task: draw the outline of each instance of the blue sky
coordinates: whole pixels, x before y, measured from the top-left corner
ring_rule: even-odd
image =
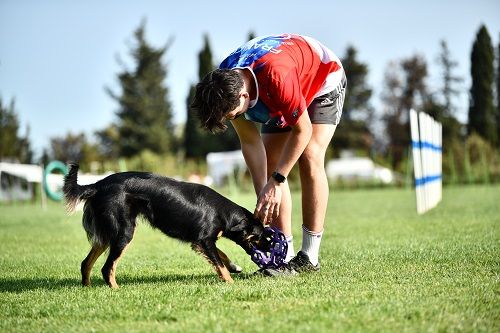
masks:
[[[439,69],[436,63],[440,40],[446,40],[452,56],[460,64],[455,73],[465,78],[461,86],[463,93],[457,102],[464,121],[467,110],[467,92],[470,86],[470,51],[476,33],[482,23],[486,25],[492,38],[494,49],[498,48],[500,29],[500,0],[457,1],[439,0],[405,1],[254,1],[252,5],[248,2],[226,1],[141,1],[121,0],[53,1],[0,0],[0,92],[4,105],[15,98],[17,111],[23,128],[28,124],[31,129],[30,139],[37,153],[49,145],[49,137],[63,136],[68,132],[90,134],[111,124],[118,106],[107,94],[104,88],[109,87],[118,92],[116,74],[122,69],[117,60],[118,55],[126,64],[130,60],[128,51],[134,40],[133,32],[139,25],[142,19],[146,19],[146,38],[154,47],[164,46],[172,36],[173,41],[164,58],[168,72],[166,83],[169,87],[175,122],[179,123],[185,121],[185,101],[189,86],[197,80],[197,54],[203,45],[203,34],[209,34],[214,57],[218,61],[246,40],[249,30],[261,35],[287,32],[307,35],[318,39],[342,57],[348,45],[354,45],[358,51],[359,60],[369,65],[369,83],[374,90],[372,104],[379,105],[384,73],[389,62],[411,56],[417,53],[426,58],[431,75],[427,82],[430,89],[437,88]]]

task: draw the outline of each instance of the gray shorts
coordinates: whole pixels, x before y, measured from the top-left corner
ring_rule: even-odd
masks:
[[[317,97],[314,99],[308,107],[308,113],[312,124],[331,124],[336,125],[340,122],[347,84],[346,75],[345,77],[345,71],[339,84],[333,91]],[[281,128],[263,124],[261,127],[261,133],[278,133],[291,131],[291,127]]]

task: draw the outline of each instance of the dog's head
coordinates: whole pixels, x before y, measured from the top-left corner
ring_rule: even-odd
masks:
[[[252,248],[255,247],[260,250],[264,251],[270,248],[270,244],[265,232],[265,226],[257,219],[250,214],[247,214],[244,218],[240,219],[225,232],[224,235],[238,244],[249,254],[251,254]]]

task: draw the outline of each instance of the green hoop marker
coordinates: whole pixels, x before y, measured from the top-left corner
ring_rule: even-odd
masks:
[[[50,189],[47,182],[47,178],[49,174],[56,170],[60,171],[64,174],[62,175],[67,175],[68,173],[68,169],[66,165],[62,162],[60,161],[53,161],[49,162],[44,171],[43,182],[43,186],[46,193],[49,198],[55,201],[61,201],[63,198],[63,193],[64,192],[60,191],[55,192]]]

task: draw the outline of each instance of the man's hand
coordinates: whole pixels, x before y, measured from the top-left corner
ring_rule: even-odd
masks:
[[[264,225],[268,225],[275,219],[279,216],[279,209],[282,195],[282,191],[280,185],[275,180],[271,178],[264,187],[261,191],[259,195],[256,208],[254,212],[254,216],[260,220]]]

